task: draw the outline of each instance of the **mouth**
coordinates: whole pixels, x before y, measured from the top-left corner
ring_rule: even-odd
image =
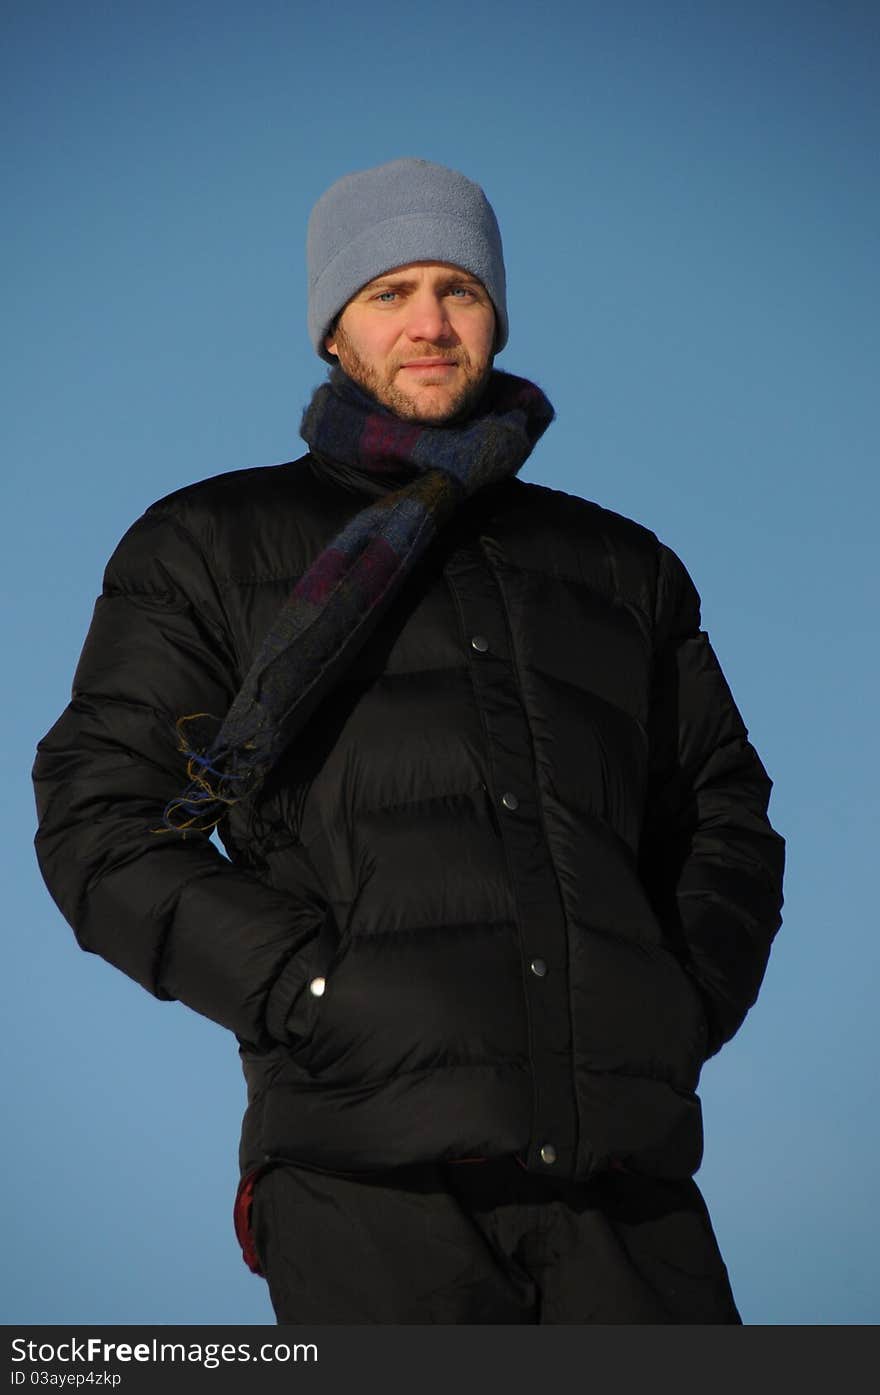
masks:
[[[447,375],[456,370],[458,365],[453,361],[437,358],[435,359],[423,359],[402,364],[399,370],[414,373]]]

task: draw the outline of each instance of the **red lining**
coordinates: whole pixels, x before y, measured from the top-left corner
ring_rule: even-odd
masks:
[[[237,1191],[233,1211],[233,1218],[236,1236],[241,1247],[244,1262],[252,1272],[264,1277],[256,1252],[251,1222],[253,1193],[256,1182],[266,1169],[264,1165],[260,1165],[241,1178]]]

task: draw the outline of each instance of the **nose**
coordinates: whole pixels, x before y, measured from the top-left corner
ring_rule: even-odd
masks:
[[[413,294],[409,300],[406,327],[409,338],[414,341],[427,340],[433,342],[442,342],[451,338],[454,334],[447,312],[447,303],[445,297],[431,290],[423,289]]]

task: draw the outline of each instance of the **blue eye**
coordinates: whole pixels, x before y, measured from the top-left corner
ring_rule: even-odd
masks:
[[[376,298],[380,301],[385,301],[387,297],[391,297],[397,294],[395,291],[388,290],[379,294]]]

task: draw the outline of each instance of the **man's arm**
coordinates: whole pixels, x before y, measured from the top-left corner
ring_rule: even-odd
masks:
[[[642,875],[665,930],[703,997],[709,1025],[709,1056],[734,1035],[759,993],[773,938],[781,923],[784,840],[771,828],[767,812],[772,783],[753,746],[706,634],[700,630],[700,598],[687,572],[675,554],[661,545],[656,622],[655,664],[649,727],[651,771],[641,851]]]
[[[188,784],[184,758],[178,751],[175,723],[180,716],[208,712],[222,719],[231,703],[238,674],[219,593],[200,550],[188,531],[168,513],[152,509],[128,531],[111,558],[74,679],[72,702],[39,745],[33,772],[38,810],[37,857],[48,888],[83,948],[100,955],[162,999],[177,999],[252,1043],[287,1039],[285,1019],[307,976],[300,951],[316,937],[328,913],[310,863],[302,854],[302,896],[275,890],[244,869],[232,865],[203,834],[160,833],[164,806]]]

